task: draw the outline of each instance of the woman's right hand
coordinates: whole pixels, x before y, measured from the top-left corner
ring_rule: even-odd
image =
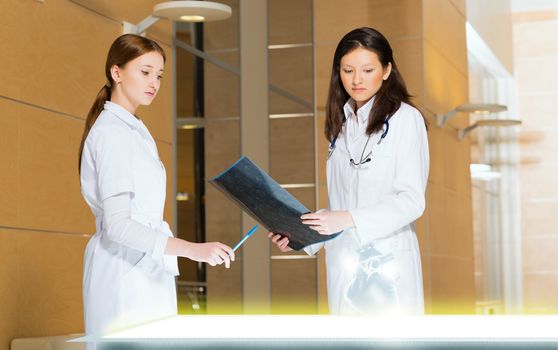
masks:
[[[219,242],[199,243],[188,242],[189,244],[187,250],[186,257],[195,261],[208,263],[209,265],[214,266],[224,263],[226,268],[230,268],[230,263],[235,260],[235,255],[233,250],[228,246]]]
[[[273,232],[269,232],[268,234],[268,238],[270,238],[273,243],[275,243],[281,252],[285,252],[292,251],[292,248],[288,247],[288,243],[289,243],[288,237],[283,237],[279,234],[274,234]]]

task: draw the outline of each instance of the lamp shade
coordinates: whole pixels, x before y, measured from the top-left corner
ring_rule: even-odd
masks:
[[[208,1],[168,1],[154,5],[153,12],[153,16],[178,21],[203,22],[222,20],[231,17],[232,11],[230,7],[224,4]]]
[[[470,103],[468,104],[463,104],[456,107],[456,111],[471,113],[494,113],[508,110],[507,109],[507,106],[495,104],[477,103]]]
[[[486,120],[479,120],[476,122],[477,126],[490,126],[503,127],[507,126],[520,125],[521,121],[520,120],[506,119],[488,119]]]

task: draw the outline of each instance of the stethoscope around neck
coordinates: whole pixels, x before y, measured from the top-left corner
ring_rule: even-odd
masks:
[[[366,142],[361,153],[360,159],[357,163],[352,157],[348,145],[347,146],[347,151],[349,152],[350,164],[356,167],[363,165],[371,161],[372,150],[365,155],[365,153],[372,135],[369,134]],[[378,146],[387,135],[389,131],[389,116],[383,123],[385,127],[377,143]],[[339,135],[336,135],[331,142],[328,151],[328,161],[335,150],[337,140]],[[343,118],[343,127],[347,119],[347,118]]]

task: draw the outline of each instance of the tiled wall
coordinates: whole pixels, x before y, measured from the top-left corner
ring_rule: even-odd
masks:
[[[520,170],[521,190],[521,213],[524,313],[556,313],[558,301],[558,260],[554,249],[558,246],[558,233],[552,219],[558,207],[558,183],[555,175],[558,171],[558,157],[556,153],[558,146],[558,122],[555,103],[558,97],[558,42],[555,34],[558,30],[558,14],[554,11],[514,13],[513,29],[515,74],[517,85],[519,114],[523,123],[520,138],[520,151],[522,162]]]
[[[458,141],[455,129],[468,125],[467,115],[455,116],[444,129],[436,128],[434,114],[447,112],[459,104],[467,102],[468,96],[465,27],[465,1],[403,0],[386,2],[358,1],[329,1],[323,0],[314,2],[318,128],[318,207],[327,207],[327,191],[325,185],[325,159],[327,152],[327,143],[321,135],[325,115],[324,111],[333,54],[339,39],[351,29],[362,26],[371,26],[382,32],[391,43],[396,61],[418,106],[430,122],[429,135],[431,164],[427,195],[427,210],[417,224],[417,229],[422,256],[426,309],[426,313],[474,313],[474,291],[472,229],[471,187],[469,175],[469,140]],[[320,271],[321,311],[325,302],[323,260]]]
[[[105,82],[104,64],[110,43],[122,32],[121,21],[137,22],[148,15],[156,1],[144,0],[131,2],[93,1],[31,1],[0,1],[0,39],[3,48],[0,57],[0,131],[0,292],[0,350],[8,349],[12,338],[63,334],[83,331],[81,288],[83,252],[90,234],[94,232],[93,218],[80,193],[77,166],[78,149],[85,117],[98,91]],[[171,198],[173,164],[172,89],[171,25],[163,21],[148,32],[148,36],[159,41],[167,54],[166,75],[158,97],[150,108],[138,110],[156,140],[160,155],[167,169],[168,185],[167,198]],[[173,224],[172,201],[167,200],[165,219]]]

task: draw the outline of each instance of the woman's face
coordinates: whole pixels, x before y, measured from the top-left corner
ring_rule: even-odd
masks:
[[[150,105],[159,90],[164,68],[164,59],[160,53],[153,51],[136,58],[130,61],[122,67],[113,66],[111,72],[120,94],[130,106],[136,107],[140,105]]]
[[[345,90],[351,98],[355,100],[358,108],[359,108],[371,99],[379,90],[384,80],[388,78],[391,71],[391,62],[384,68],[379,60],[377,54],[369,50],[359,47],[346,54],[341,58],[340,65],[340,77]]]

